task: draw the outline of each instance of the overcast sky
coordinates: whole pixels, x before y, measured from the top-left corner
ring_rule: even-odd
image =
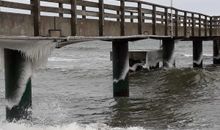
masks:
[[[199,12],[210,15],[220,15],[220,0],[173,0],[174,6],[175,7],[186,10],[192,11]],[[172,0],[144,0],[142,1],[146,1],[159,4],[170,6],[170,1]]]
[[[174,7],[181,9],[186,10],[197,12],[203,13],[209,15],[220,15],[220,0],[173,0]],[[170,4],[171,0],[141,0],[144,1],[155,3],[162,5],[170,6]],[[4,0],[7,1],[15,1],[24,2],[28,2],[31,0]],[[112,3],[116,1],[117,0],[104,0],[106,4],[107,3]],[[87,0],[90,1],[99,1],[97,0]]]

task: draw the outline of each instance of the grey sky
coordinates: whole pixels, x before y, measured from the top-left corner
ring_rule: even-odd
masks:
[[[188,10],[191,11],[203,13],[209,15],[220,15],[220,0],[173,0],[174,6],[174,7],[179,8],[184,10]],[[141,0],[144,1],[155,3],[162,5],[170,6],[170,1],[172,0]],[[28,2],[31,0],[7,0],[5,1],[11,1],[24,2]],[[104,0],[106,4],[107,3],[113,3],[117,0]],[[97,0],[87,0],[90,1],[99,1]],[[114,3],[116,4],[119,2]]]
[[[174,7],[186,10],[192,11],[199,12],[210,15],[220,15],[220,0],[173,0],[174,6]],[[146,1],[159,4],[170,6],[170,1],[172,0],[144,0],[142,1]]]

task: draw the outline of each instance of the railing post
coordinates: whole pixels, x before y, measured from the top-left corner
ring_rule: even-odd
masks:
[[[128,45],[128,41],[124,40],[114,40],[112,43],[113,68],[113,96],[116,97],[128,97],[129,95],[129,81],[128,77],[129,69],[129,62]]]
[[[153,7],[152,12],[152,34],[155,35],[156,35],[156,6],[154,5],[152,5],[152,9]]]
[[[196,40],[193,40],[193,67],[200,68],[204,67],[203,66],[203,54],[202,50],[203,50],[202,40],[198,39],[194,39]]]
[[[184,15],[184,36],[187,37],[187,12],[185,10]]]
[[[34,23],[33,21],[34,25],[34,36],[39,36],[40,34],[40,0],[31,0],[31,3],[33,6],[32,5],[33,9],[32,7],[32,12]]]
[[[59,11],[62,11],[62,12],[59,13],[59,17],[63,17],[63,7],[63,3],[59,3]]]
[[[199,14],[199,36],[201,36],[201,30],[202,32],[201,27],[201,14]]]
[[[164,12],[165,18],[165,34],[167,37],[168,33],[168,8],[165,8],[165,14]]]
[[[125,0],[120,0],[120,10],[121,14],[120,15],[120,21],[121,19],[120,23],[121,35],[122,36],[126,35],[125,34]]]
[[[213,28],[213,19],[214,18],[210,17],[210,21],[208,22],[210,22],[209,26],[210,24],[209,29],[209,36],[213,36],[212,30]]]
[[[103,36],[104,34],[104,4],[103,0],[99,0],[99,36]]]
[[[178,37],[178,22],[179,24],[178,15],[178,10],[175,10],[175,36]]]
[[[195,36],[195,17],[193,12],[192,14],[192,29],[191,27],[192,31],[191,29],[192,35],[193,36]]]
[[[143,23],[141,22],[143,22],[142,17],[142,5],[140,1],[138,3],[138,34],[140,34],[141,36],[142,32],[142,27]]]
[[[72,36],[76,36],[77,34],[77,17],[76,10],[77,10],[76,7],[76,3],[77,5],[76,0],[71,0],[71,34]]]
[[[82,14],[86,14],[86,6],[83,5],[82,8],[82,12],[85,12]],[[82,19],[85,20],[86,19],[86,15],[82,15]]]
[[[131,16],[130,22],[133,23],[134,21],[133,16],[133,12],[130,12],[130,16]]]
[[[32,66],[31,60],[26,58],[22,52],[15,50],[8,49],[4,49],[4,53],[5,81],[5,91],[7,103],[6,104],[6,120],[11,121],[23,119],[30,119],[31,113],[31,111],[27,109],[31,108],[32,104],[32,95],[31,86]]]
[[[205,28],[205,35],[207,38],[207,16],[205,16],[205,26],[204,24]]]
[[[118,16],[119,14],[119,17],[120,17],[120,11],[117,10],[116,12]],[[118,18],[117,17],[117,22],[120,22],[120,19],[121,18]]]

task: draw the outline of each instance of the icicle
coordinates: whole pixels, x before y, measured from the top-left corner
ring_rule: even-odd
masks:
[[[1,39],[0,40],[0,48],[2,48],[1,50],[5,48],[21,51],[28,60],[29,58],[32,62],[33,68],[36,69],[45,66],[47,62],[48,57],[51,53],[53,49],[54,49],[56,45],[54,44],[52,40],[13,40],[5,39],[7,40]]]

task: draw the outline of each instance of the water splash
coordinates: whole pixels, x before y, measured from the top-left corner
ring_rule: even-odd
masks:
[[[203,57],[203,55],[200,55],[198,59],[199,60],[194,60],[193,63],[198,64],[198,65],[202,63]]]
[[[123,70],[121,73],[121,74],[118,79],[114,79],[113,82],[116,83],[117,83],[121,80],[125,80],[126,77],[128,73],[130,68],[129,63],[129,55],[127,54],[126,60],[124,65]]]
[[[33,126],[25,124],[8,123],[4,123],[6,124],[1,124],[1,126],[0,130],[16,130],[14,129],[19,130],[144,130],[144,128],[138,127],[121,128],[117,127],[119,128],[113,128],[105,124],[98,123],[94,124],[82,125],[83,124],[73,123],[67,125],[57,126],[39,126],[35,125]]]

